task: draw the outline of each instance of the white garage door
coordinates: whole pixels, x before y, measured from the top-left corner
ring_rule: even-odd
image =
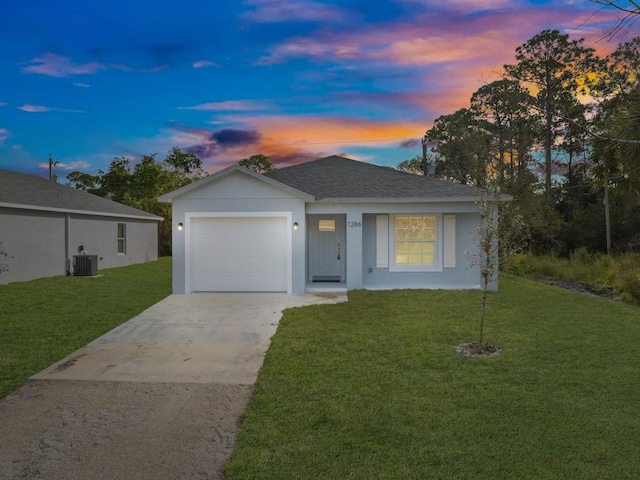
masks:
[[[214,218],[192,218],[190,224],[190,291],[271,291],[286,292],[288,285],[289,263],[289,250],[287,238],[289,232],[287,217],[218,217]]]

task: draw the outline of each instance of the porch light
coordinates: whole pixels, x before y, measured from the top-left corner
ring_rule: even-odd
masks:
[[[178,231],[182,231],[183,229],[183,224],[184,223],[180,222],[177,227]]]
[[[298,224],[299,223],[295,222],[293,224],[293,229],[296,230],[298,229]]]

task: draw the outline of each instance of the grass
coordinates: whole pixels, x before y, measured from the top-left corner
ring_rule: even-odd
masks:
[[[603,254],[590,254],[584,250],[578,250],[567,259],[549,255],[537,256],[530,253],[516,255],[508,260],[504,267],[507,271],[520,275],[525,275],[558,281],[575,283],[589,288],[598,294],[619,297],[626,303],[640,305],[640,254],[632,253],[616,256],[611,256]]]
[[[171,290],[171,259],[167,257],[151,263],[102,270],[99,277],[54,277],[4,285],[0,285],[0,398],[22,385],[26,379],[136,315],[169,294]]]
[[[462,359],[455,354],[454,345],[477,339],[481,293],[440,291],[350,291],[348,303],[287,310],[273,339],[240,431],[238,444],[227,467],[225,479],[559,479],[640,479],[640,417],[637,413],[640,384],[637,380],[640,357],[640,309],[632,306],[592,297],[510,275],[501,275],[500,293],[490,294],[486,332],[487,340],[501,347],[504,353],[493,359]]]

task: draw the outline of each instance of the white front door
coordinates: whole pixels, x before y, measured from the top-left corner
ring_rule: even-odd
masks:
[[[309,275],[307,279],[311,282],[346,282],[346,237],[345,233],[346,215],[337,215],[309,215],[307,224],[308,228],[308,252],[309,262],[308,269]]]
[[[189,226],[189,265],[190,291],[244,291],[287,292],[290,270],[288,233],[289,232],[287,217],[196,217],[191,219]]]

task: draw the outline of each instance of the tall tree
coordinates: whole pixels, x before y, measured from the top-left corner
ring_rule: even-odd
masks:
[[[143,155],[139,161],[134,163],[130,158],[124,157],[114,158],[107,171],[99,170],[97,176],[79,172],[71,172],[68,176],[68,184],[88,192],[164,217],[164,221],[160,223],[158,231],[158,246],[160,255],[171,255],[171,210],[170,205],[158,203],[157,198],[161,195],[183,186],[206,175],[202,168],[202,161],[192,153],[183,152],[174,147],[162,161],[158,161],[157,154]]]
[[[519,120],[528,116],[527,93],[515,80],[502,79],[483,86],[473,93],[471,100],[471,111],[478,126],[490,134],[492,155],[496,156],[494,169],[498,180],[498,186],[503,186],[506,172],[512,179],[515,173],[513,168],[517,161],[516,156],[518,152],[514,145],[519,134],[517,130]]]
[[[421,156],[417,156],[411,159],[407,159],[398,164],[397,169],[405,172],[420,175],[424,174],[423,160]]]
[[[237,164],[243,167],[253,171],[257,173],[261,173],[270,171],[275,170],[275,166],[270,162],[269,157],[262,154],[256,154],[242,160]]]
[[[507,77],[520,82],[531,91],[532,101],[540,113],[544,126],[544,144],[545,196],[548,203],[552,202],[552,158],[554,146],[558,137],[557,126],[558,119],[566,116],[575,96],[582,92],[586,92],[595,79],[593,75],[594,70],[599,70],[593,49],[583,46],[584,39],[570,40],[568,35],[563,35],[557,30],[544,30],[516,49],[516,64],[504,66]]]
[[[428,141],[437,143],[432,151],[438,155],[439,159],[436,170],[436,175],[463,184],[474,184],[483,187],[486,183],[489,160],[489,146],[490,138],[488,134],[480,128],[474,119],[472,112],[468,109],[461,109],[451,114],[442,116],[436,119],[433,127],[425,133]]]

